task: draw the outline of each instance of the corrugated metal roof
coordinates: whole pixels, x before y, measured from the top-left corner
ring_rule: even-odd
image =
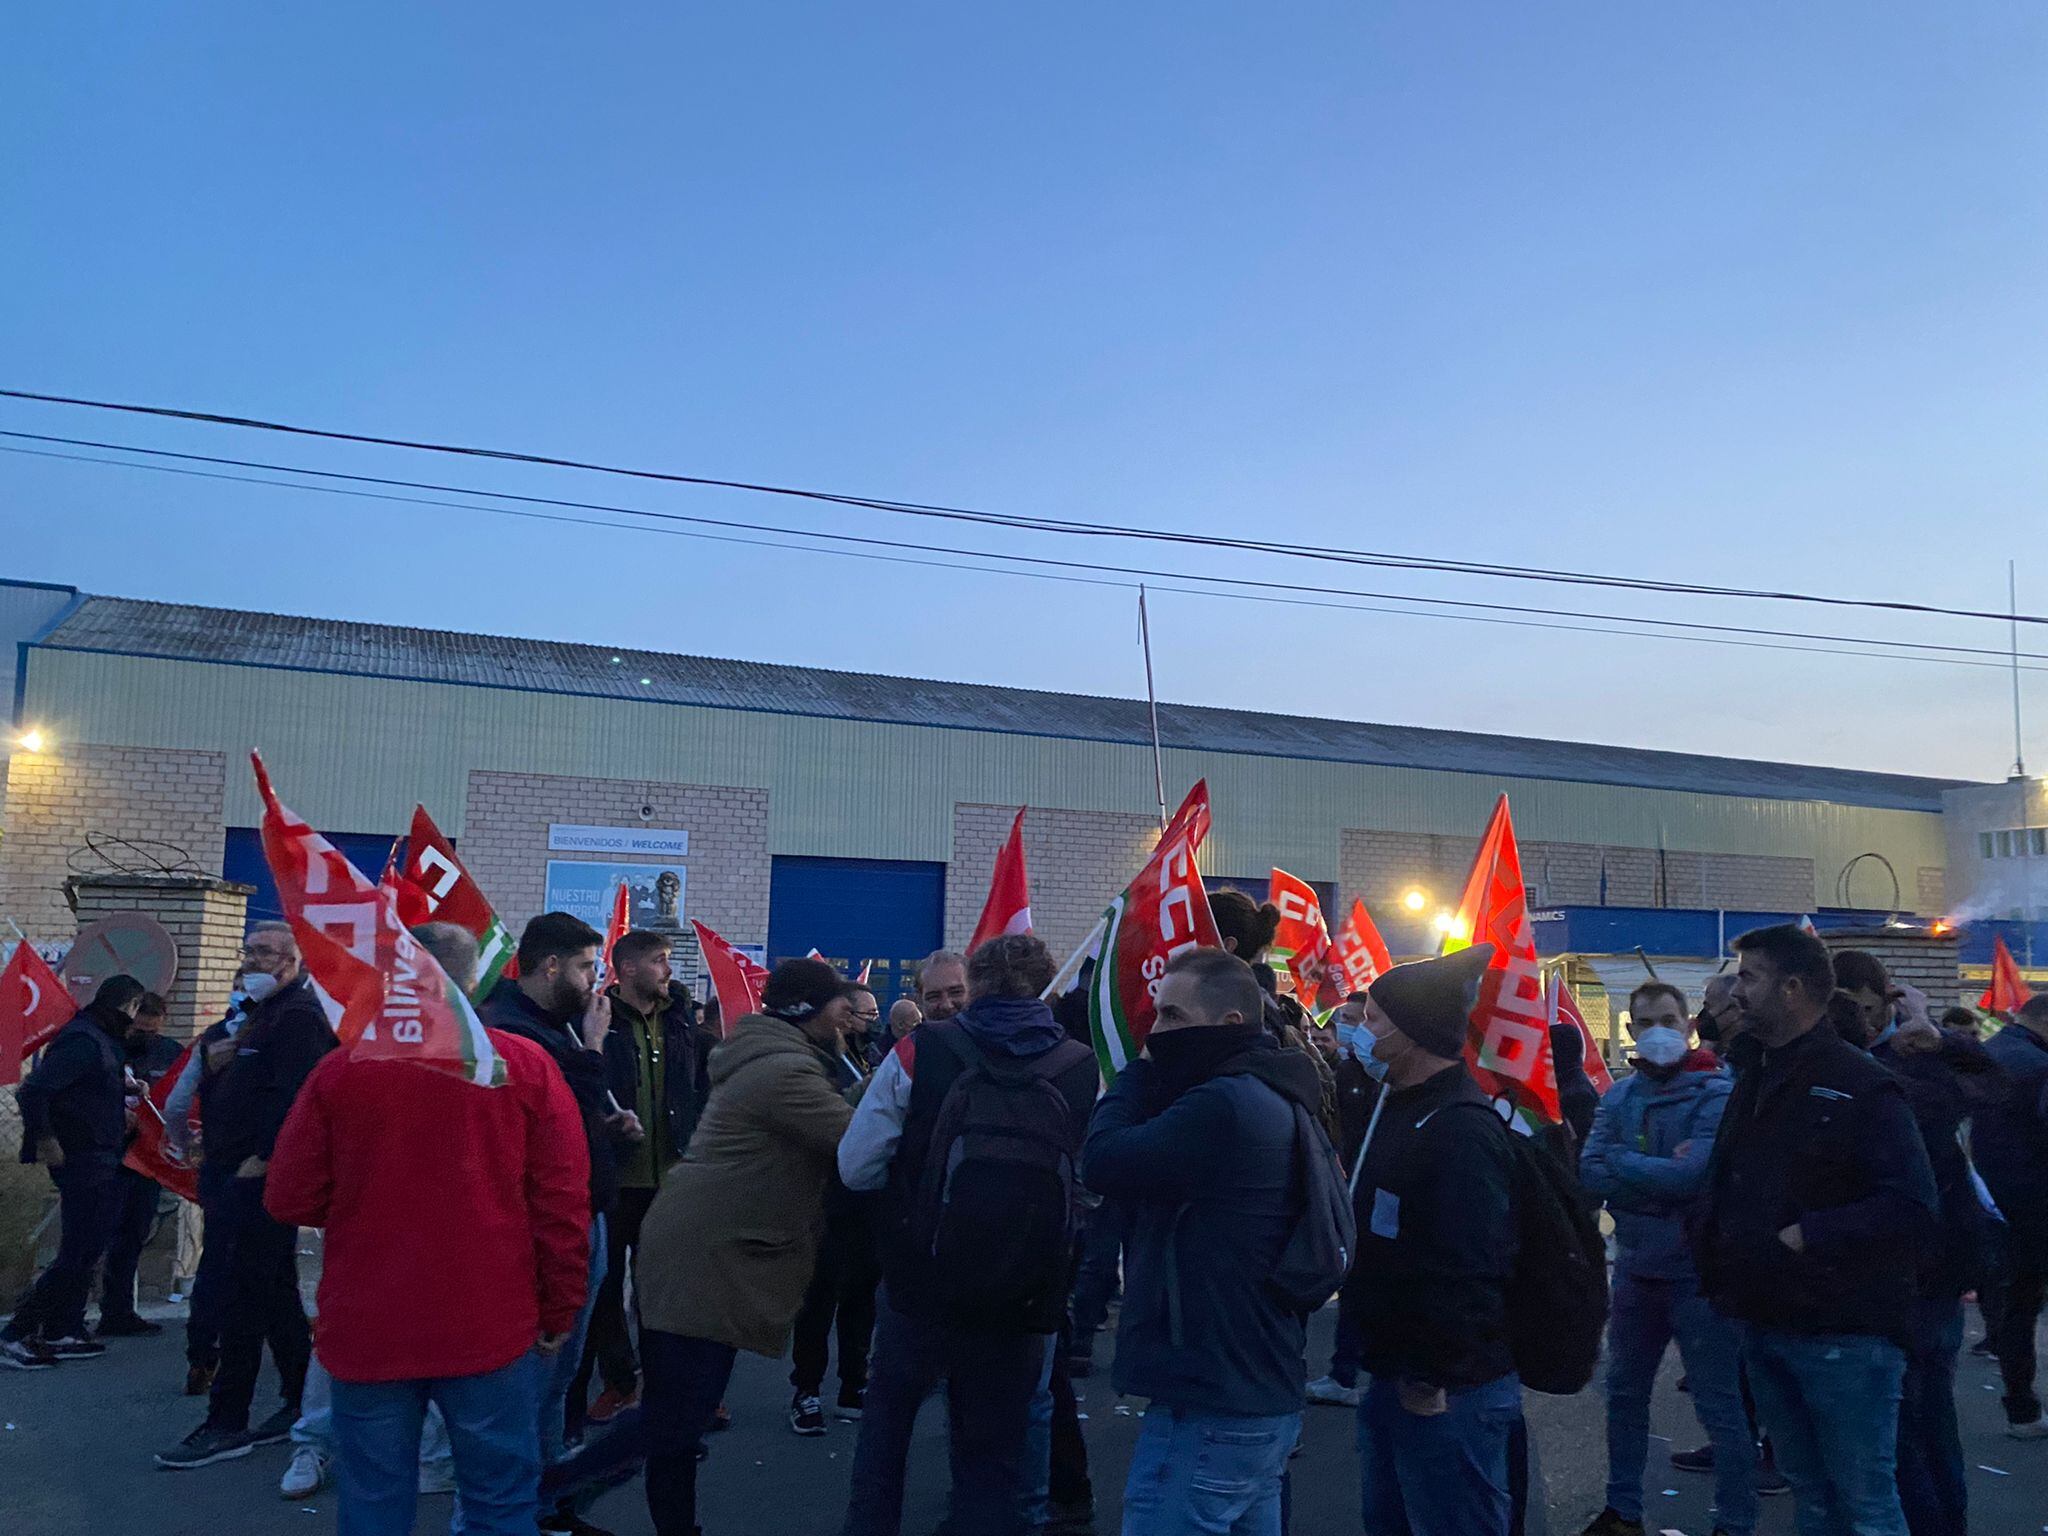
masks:
[[[92,596],[41,641],[47,648],[822,717],[1124,743],[1150,743],[1145,701],[877,675]],[[1164,703],[1158,721],[1167,747],[1773,799],[1797,799],[1940,813],[1941,793],[1962,781]]]

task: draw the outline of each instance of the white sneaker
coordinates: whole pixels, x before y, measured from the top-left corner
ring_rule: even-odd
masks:
[[[279,1484],[280,1495],[287,1499],[303,1499],[317,1492],[326,1482],[330,1463],[329,1458],[310,1445],[299,1445],[294,1448],[291,1460]]]
[[[2034,1440],[2048,1438],[2048,1419],[2038,1414],[2029,1422],[2009,1424],[2006,1432],[2011,1437],[2023,1440]]]
[[[1307,1401],[1311,1403],[1355,1408],[1359,1405],[1362,1395],[1361,1389],[1355,1386],[1345,1387],[1328,1374],[1307,1383],[1306,1391]]]
[[[455,1490],[455,1480],[451,1458],[444,1457],[432,1461],[421,1463],[418,1470],[418,1492],[422,1495],[452,1494]]]

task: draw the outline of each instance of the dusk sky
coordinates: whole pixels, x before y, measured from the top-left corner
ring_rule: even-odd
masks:
[[[60,5],[15,14],[0,71],[0,385],[1023,514],[1848,596],[2001,609],[2014,556],[2023,611],[2048,614],[2048,7],[1904,4],[755,4],[724,6]],[[233,484],[0,452],[0,573],[111,594],[1098,693],[1143,693],[1132,592]],[[2001,665],[1943,666],[1164,593],[1152,605],[1161,696],[1189,702],[1995,779],[2012,763],[2010,678]],[[923,523],[902,516],[0,401],[0,427],[857,534],[1327,587],[1999,648],[2004,624],[1482,580]],[[2048,768],[2048,693],[2033,674],[2030,768]]]

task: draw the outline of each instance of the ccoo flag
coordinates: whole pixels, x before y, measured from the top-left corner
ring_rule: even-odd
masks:
[[[1167,962],[1186,949],[1221,943],[1196,860],[1197,852],[1209,829],[1211,817],[1206,781],[1198,781],[1179,808],[1142,872],[1108,907],[1089,942],[1100,939],[1099,956],[1088,994],[1091,1028],[1104,1081],[1111,1080],[1142,1048],[1154,1018],[1156,991]]]
[[[603,942],[601,957],[601,985],[608,986],[616,982],[613,953],[618,942],[631,930],[631,904],[629,888],[623,879],[615,885],[613,905]]]
[[[1318,894],[1310,884],[1276,867],[1270,870],[1268,900],[1280,913],[1280,919],[1267,953],[1268,963],[1291,980],[1293,995],[1308,1009],[1314,1010],[1319,1004],[1331,941]]]
[[[323,992],[342,1047],[361,1057],[408,1062],[453,1074],[484,1087],[504,1081],[504,1066],[469,1001],[411,935],[400,915],[397,885],[373,886],[331,843],[278,801],[259,754],[251,755],[263,807],[262,844],[284,911],[315,985]]]
[[[1020,808],[994,866],[990,889],[968,948],[969,954],[991,939],[1008,934],[1026,934],[1032,932],[1032,916],[1022,834],[1025,810]]]
[[[31,943],[22,940],[0,975],[0,1085],[19,1082],[22,1062],[46,1045],[78,1011],[69,990]]]
[[[1526,891],[1506,794],[1497,803],[1461,899],[1447,949],[1460,949],[1474,943],[1491,943],[1496,953],[1482,976],[1468,1034],[1467,1060],[1481,1088],[1505,1111],[1510,1124],[1526,1133],[1561,1120],[1548,1028],[1548,1010],[1527,906]]]
[[[1332,942],[1325,984],[1337,993],[1331,1004],[1341,1002],[1354,993],[1365,991],[1377,977],[1392,967],[1391,956],[1363,901],[1356,898]]]
[[[760,1011],[762,990],[769,973],[700,921],[693,918],[692,922],[720,1009],[721,1036],[729,1037],[741,1018]]]
[[[151,1087],[137,1115],[134,1136],[124,1155],[123,1164],[185,1199],[198,1203],[197,1166],[172,1155],[166,1141],[165,1106],[195,1048],[196,1040],[187,1045]],[[198,1126],[199,1106],[195,1095],[188,1116],[190,1126]]]
[[[508,971],[515,945],[506,929],[456,854],[452,845],[422,806],[416,806],[398,879],[400,918],[409,929],[431,921],[448,922],[469,932],[479,945],[478,979],[471,996],[485,999]]]
[[[1551,971],[1548,986],[1547,1022],[1552,1028],[1561,1023],[1569,1024],[1576,1030],[1581,1042],[1582,1065],[1594,1088],[1603,1095],[1613,1084],[1612,1074],[1570,988],[1565,985],[1563,967]],[[1552,1084],[1555,1088],[1555,1064],[1553,1060]]]
[[[1990,984],[1979,1000],[1979,1008],[1992,1013],[2010,1015],[2032,998],[2032,990],[2002,937],[1995,935]]]

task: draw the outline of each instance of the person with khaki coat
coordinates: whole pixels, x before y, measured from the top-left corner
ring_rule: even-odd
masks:
[[[837,1089],[830,1065],[855,1023],[848,984],[821,960],[790,960],[777,967],[763,989],[762,1012],[744,1017],[709,1057],[710,1096],[684,1158],[672,1168],[644,1221],[635,1278],[641,1318],[648,1503],[657,1536],[695,1536],[698,1453],[742,1349],[778,1359],[785,1351],[813,1269],[824,1222],[823,1195],[852,1108]]]

